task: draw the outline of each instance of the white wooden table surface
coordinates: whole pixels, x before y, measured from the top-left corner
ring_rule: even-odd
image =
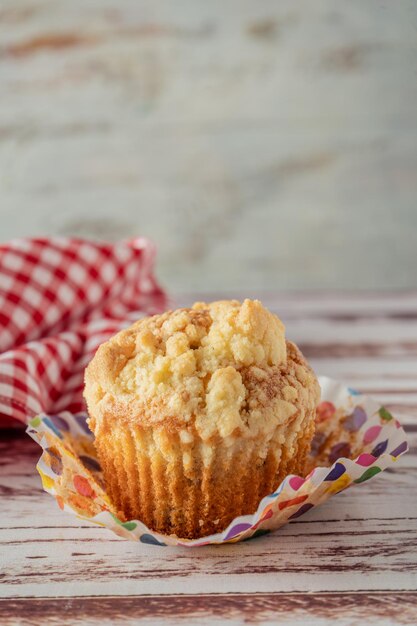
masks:
[[[382,400],[400,419],[408,432],[410,452],[398,462],[398,467],[357,488],[349,490],[271,535],[240,544],[199,549],[159,547],[123,541],[110,533],[60,511],[51,497],[43,491],[35,467],[40,450],[25,434],[0,433],[0,624],[109,624],[119,621],[124,623],[175,624],[241,623],[272,624],[413,624],[417,623],[417,454],[417,292],[393,294],[267,294],[261,299],[285,320],[289,337],[297,341],[319,374],[328,374]],[[196,299],[191,295],[177,299],[182,305]]]

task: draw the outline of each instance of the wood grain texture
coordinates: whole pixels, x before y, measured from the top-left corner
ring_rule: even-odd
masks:
[[[275,289],[317,287],[416,287],[416,280],[417,110],[416,51],[417,3],[413,0],[353,0],[336,4],[330,0],[262,0],[211,1],[121,0],[54,2],[46,0],[2,0],[0,8],[0,241],[19,236],[54,234],[89,236],[114,239],[139,234],[151,236],[159,245],[158,271],[170,289]]]
[[[382,593],[326,593],[316,594],[296,593],[218,594],[214,595],[204,594],[165,596],[145,596],[133,598],[123,598],[116,596],[105,598],[88,598],[21,600],[0,600],[0,609],[4,626],[13,624],[17,613],[25,623],[45,622],[51,625],[72,624],[70,625],[105,623],[132,623],[136,620],[152,624],[168,621],[172,624],[190,623],[194,624],[211,623],[219,624],[230,623],[272,624],[276,623],[294,625],[309,623],[336,623],[342,625],[361,623],[365,615],[370,616],[365,623],[388,624],[391,615],[396,624],[415,624],[417,596],[416,592]]]
[[[417,293],[389,294],[265,294],[262,301],[285,318],[288,337],[305,343],[317,370],[373,394],[394,410],[407,430],[411,451],[392,469],[367,484],[352,488],[271,535],[239,544],[198,549],[162,548],[127,542],[59,510],[50,496],[43,492],[34,466],[39,455],[39,447],[22,433],[0,431],[0,611],[2,623],[52,624],[135,623],[139,620],[149,624],[218,623],[295,624],[312,623],[324,626],[362,624],[415,624],[417,616],[417,517],[416,494],[417,466],[417,350],[415,346]],[[184,305],[203,297],[198,294],[183,294],[176,301]],[[328,354],[327,349],[337,337],[340,350]],[[203,296],[208,299],[219,297],[215,293]],[[363,346],[353,354],[352,345]]]

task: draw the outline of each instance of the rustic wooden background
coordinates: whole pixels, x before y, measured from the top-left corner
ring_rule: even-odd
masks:
[[[160,547],[128,542],[59,510],[52,497],[42,491],[40,479],[34,469],[41,450],[28,436],[0,436],[0,621],[3,626],[19,624],[137,624],[140,617],[145,624],[225,624],[270,624],[334,626],[382,626],[417,623],[417,498],[417,292],[379,295],[350,294],[346,296],[324,293],[264,294],[263,302],[283,317],[289,337],[297,341],[319,374],[327,374],[380,399],[402,422],[408,434],[410,450],[396,465],[368,483],[350,489],[273,534],[238,544],[197,549]],[[179,299],[178,304],[188,304],[200,296],[194,293]]]
[[[417,287],[415,233],[417,226],[417,2],[413,0],[315,0],[226,0],[153,0],[0,0],[0,241],[21,235],[70,234],[114,238],[140,234],[150,235],[159,245],[158,267],[160,276],[170,289],[270,289],[324,287]]]

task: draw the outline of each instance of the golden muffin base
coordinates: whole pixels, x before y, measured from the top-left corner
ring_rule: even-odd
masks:
[[[295,413],[290,420],[276,429],[271,440],[260,445],[259,440],[237,438],[228,446],[220,439],[213,452],[213,443],[209,449],[196,435],[192,443],[184,443],[177,432],[163,428],[148,428],[123,422],[115,423],[109,415],[108,424],[104,422],[95,443],[99,459],[102,467],[107,490],[116,511],[122,513],[126,520],[139,520],[155,531],[165,534],[174,534],[181,538],[198,538],[224,530],[235,517],[255,512],[261,499],[274,491],[288,474],[303,475],[314,429],[314,411],[303,410]]]

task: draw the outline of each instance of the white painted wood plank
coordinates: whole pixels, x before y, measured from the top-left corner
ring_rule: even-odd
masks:
[[[235,288],[228,292],[227,297],[242,299],[246,297],[259,297],[265,305],[278,312],[283,310],[294,316],[302,318],[317,313],[325,318],[327,314],[339,313],[343,315],[349,314],[359,317],[364,314],[372,317],[376,315],[383,315],[396,312],[400,314],[396,321],[402,321],[404,315],[408,313],[416,314],[417,302],[417,292],[413,290],[354,291],[344,290],[327,291],[322,289],[314,290],[309,289],[296,291],[280,290],[261,290],[257,292],[251,292],[249,296],[247,291]],[[221,290],[195,290],[191,292],[183,291],[174,294],[174,301],[177,306],[190,306],[194,301],[209,298],[213,300],[226,297],[225,292]]]
[[[159,243],[158,271],[170,289],[264,289],[338,287],[415,287],[416,120],[415,39],[417,12],[414,0],[398,0],[381,8],[378,0],[334,4],[331,0],[290,2],[231,0],[227,3],[182,1],[173,6],[168,2],[125,1],[48,3],[46,10],[43,0],[2,1],[0,16],[0,212],[2,220],[0,239],[58,233],[110,238],[146,234]]]
[[[374,536],[361,535],[367,522],[356,523],[357,535],[348,541],[343,538],[343,524],[339,534],[324,536],[318,533],[290,535],[290,528],[269,538],[261,538],[256,542],[207,549],[194,554],[191,550],[169,548],[157,550],[153,547],[97,536],[97,531],[82,531],[83,537],[63,540],[53,536],[53,544],[48,540],[30,541],[27,549],[16,546],[14,550],[15,558],[6,563],[7,571],[1,587],[2,596],[23,596],[140,595],[150,593],[201,593],[275,591],[328,591],[388,589],[416,589],[416,554],[410,555],[414,525],[399,520],[396,530],[374,531]],[[25,577],[20,575],[24,563]],[[322,533],[329,529],[320,525]],[[75,568],[77,572],[77,579],[73,574]]]

